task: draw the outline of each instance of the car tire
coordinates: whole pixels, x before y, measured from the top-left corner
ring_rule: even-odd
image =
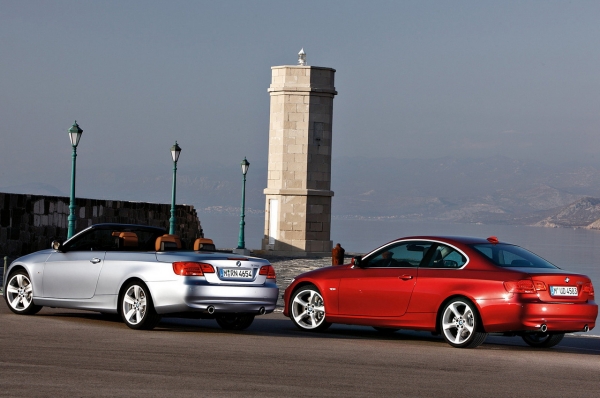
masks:
[[[564,337],[565,333],[541,333],[536,332],[532,333],[526,333],[520,336],[529,346],[537,348],[549,348],[554,346],[561,342]]]
[[[382,334],[386,334],[386,335],[395,333],[396,332],[401,329],[396,328],[378,327],[373,327],[375,330]]]
[[[457,348],[473,348],[477,347],[483,343],[487,337],[487,333],[481,331],[482,327],[478,313],[474,304],[464,298],[455,298],[446,303],[443,308],[440,319],[439,326],[442,335],[448,344]]]
[[[225,314],[221,315],[217,315],[215,319],[221,328],[227,330],[243,330],[249,327],[253,322],[256,315],[250,314]]]
[[[34,295],[32,283],[26,271],[22,270],[17,270],[9,275],[4,294],[5,300],[9,308],[13,313],[23,315],[32,315],[40,311],[43,307],[34,304],[33,299]]]
[[[154,308],[151,296],[147,287],[142,281],[131,281],[124,286],[119,302],[121,318],[128,327],[139,330],[152,330],[160,321],[161,317],[156,312]]]
[[[325,321],[326,314],[324,301],[319,291],[314,285],[301,287],[293,292],[289,303],[290,313],[290,318],[299,329],[307,331],[322,331],[330,327],[331,323]]]

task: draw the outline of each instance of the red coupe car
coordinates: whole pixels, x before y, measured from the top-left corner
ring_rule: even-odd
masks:
[[[509,335],[521,336],[526,343],[534,347],[551,347],[559,343],[567,332],[585,332],[594,328],[598,312],[592,282],[587,276],[563,270],[519,246],[500,242],[497,238],[437,237],[416,236],[399,239],[386,244],[362,257],[353,257],[351,264],[318,269],[298,276],[285,291],[285,314],[302,330],[313,331],[324,330],[334,323],[372,326],[382,332],[391,332],[401,329],[428,331],[441,334],[452,347],[473,348],[483,343],[488,333],[502,333]]]

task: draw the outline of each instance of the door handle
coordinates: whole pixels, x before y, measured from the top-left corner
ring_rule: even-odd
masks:
[[[94,264],[101,262],[100,261],[102,260],[99,258],[93,258],[89,261]]]
[[[413,278],[413,276],[412,275],[408,275],[404,274],[406,275],[402,275],[397,278],[404,280],[409,280]]]

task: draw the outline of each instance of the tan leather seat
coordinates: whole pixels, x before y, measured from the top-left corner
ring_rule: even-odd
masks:
[[[204,251],[215,251],[216,249],[212,239],[204,238],[199,238],[195,240],[194,245],[194,250],[197,251],[201,250]]]
[[[138,237],[136,233],[132,232],[121,232],[119,235],[119,247],[122,248],[137,248],[138,246]]]
[[[155,251],[167,251],[181,249],[182,245],[179,236],[166,234],[165,235],[158,237],[155,242]]]

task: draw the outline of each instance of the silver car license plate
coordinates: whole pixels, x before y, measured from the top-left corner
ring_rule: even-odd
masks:
[[[578,296],[578,291],[577,287],[569,286],[550,286],[550,294],[553,296]]]
[[[252,279],[253,277],[253,273],[251,269],[221,269],[220,272],[220,276],[223,278],[229,278],[248,279]]]

